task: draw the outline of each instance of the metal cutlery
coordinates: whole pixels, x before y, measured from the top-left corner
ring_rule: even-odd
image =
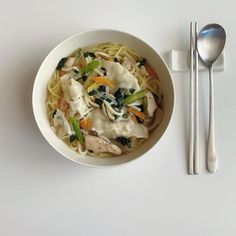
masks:
[[[207,167],[209,172],[214,173],[218,168],[218,163],[215,144],[215,132],[214,109],[214,96],[213,65],[222,52],[224,48],[226,39],[226,34],[224,28],[218,24],[209,24],[202,28],[198,35],[197,42],[197,48],[200,57],[207,67],[208,67],[209,71],[210,92],[209,93],[209,130],[208,135],[207,158]]]
[[[198,24],[196,21],[195,23],[191,22],[190,27],[190,89],[189,132],[189,154],[188,171],[190,175],[195,174],[199,174],[199,115],[198,92],[198,54],[209,71],[209,80],[210,84],[209,89],[209,126],[208,139],[207,154],[206,158],[207,162],[207,168],[209,172],[214,173],[218,168],[218,163],[215,144],[215,132],[214,109],[214,98],[213,69],[213,65],[224,49],[226,38],[225,29],[224,31],[223,27],[217,24],[209,24],[202,28],[198,35]]]
[[[198,28],[198,24],[196,21],[195,23],[191,22],[190,27],[190,99],[189,130],[189,153],[188,170],[189,174],[198,174],[199,172],[199,125],[198,92],[198,63],[197,40]]]

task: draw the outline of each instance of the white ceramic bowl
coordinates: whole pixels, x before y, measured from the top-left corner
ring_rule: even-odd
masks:
[[[96,30],[92,30],[78,33],[66,39],[54,48],[45,59],[40,67],[35,79],[32,98],[33,110],[38,127],[45,138],[52,147],[65,157],[73,161],[87,166],[100,167],[114,166],[129,162],[141,156],[156,144],[164,133],[171,119],[174,106],[174,88],[171,76],[167,66],[161,56],[156,53],[154,49],[153,49],[140,39],[127,33],[115,30],[100,29]],[[78,47],[82,47],[93,44],[101,43],[109,41],[116,42],[126,45],[136,51],[143,57],[147,59],[148,61],[157,72],[161,82],[164,96],[164,118],[162,122],[152,133],[149,139],[140,148],[129,154],[108,158],[102,158],[87,156],[82,156],[72,150],[61,140],[55,134],[50,127],[46,111],[45,103],[47,91],[47,83],[53,72],[59,60],[75,51]]]

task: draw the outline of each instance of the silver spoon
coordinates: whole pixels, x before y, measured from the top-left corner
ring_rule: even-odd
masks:
[[[209,24],[202,28],[198,35],[197,42],[197,48],[199,55],[209,70],[210,90],[209,125],[208,141],[207,154],[207,167],[210,173],[214,173],[218,168],[218,163],[215,145],[215,134],[214,129],[215,131],[214,114],[214,95],[213,74],[213,70],[212,66],[219,56],[223,50],[225,43],[226,39],[226,35],[225,31],[221,25],[215,24]]]

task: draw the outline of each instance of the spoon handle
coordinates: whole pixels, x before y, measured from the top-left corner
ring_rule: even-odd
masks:
[[[214,173],[218,168],[218,162],[216,154],[215,141],[215,130],[214,111],[214,93],[213,74],[213,70],[212,65],[209,69],[209,74],[210,88],[210,92],[209,103],[210,101],[209,108],[209,128],[208,139],[207,158],[207,167],[209,172]]]

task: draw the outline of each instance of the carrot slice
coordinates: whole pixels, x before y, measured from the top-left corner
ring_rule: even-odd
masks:
[[[142,119],[145,119],[146,116],[144,112],[141,112],[131,107],[129,107],[128,110],[131,114],[132,113],[138,117]]]
[[[88,130],[91,124],[91,120],[88,118],[84,118],[80,123],[80,127],[86,130]]]
[[[155,71],[151,66],[150,64],[146,64],[145,67],[150,76],[154,79],[158,79],[158,76]]]
[[[96,76],[98,77],[91,77],[92,80],[101,84],[104,85],[111,87],[115,87],[114,86],[112,82],[109,78],[100,76]]]

